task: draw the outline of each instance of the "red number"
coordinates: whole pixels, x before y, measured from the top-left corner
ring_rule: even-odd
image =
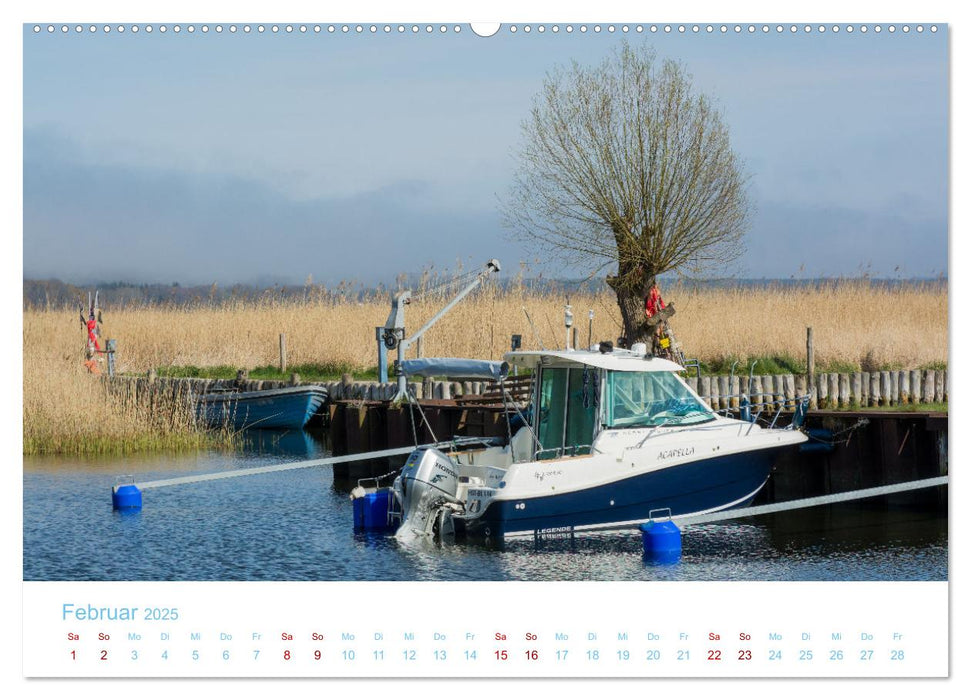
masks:
[[[721,661],[721,654],[720,650],[708,650],[708,661]]]

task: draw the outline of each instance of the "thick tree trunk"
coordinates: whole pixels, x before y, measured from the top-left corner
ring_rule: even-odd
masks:
[[[646,318],[645,301],[651,288],[656,283],[656,276],[634,271],[624,276],[608,277],[606,282],[615,292],[623,323],[623,338],[626,342],[626,348],[637,342],[645,343],[651,349],[655,331],[659,323],[667,321],[674,313],[673,304],[668,304],[665,309],[659,311],[650,319]]]
[[[650,347],[654,328],[647,323],[645,312],[645,300],[651,287],[655,282],[655,276],[646,274],[641,271],[629,271],[626,275],[622,269],[621,274],[615,277],[607,277],[607,283],[615,292],[623,323],[623,337],[626,341],[627,347],[638,342],[646,343]]]

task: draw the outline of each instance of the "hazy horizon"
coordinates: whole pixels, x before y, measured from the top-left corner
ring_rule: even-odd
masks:
[[[503,31],[486,40],[461,25],[462,32],[397,33],[299,33],[166,32],[40,32],[24,26],[24,278],[183,284],[286,283],[355,281],[372,286],[426,270],[475,269],[494,256],[510,276],[525,264],[530,275],[584,277],[593,270],[567,270],[540,257],[501,228],[497,207],[510,186],[520,125],[547,72],[571,61],[599,63],[623,38],[685,63],[698,89],[716,100],[726,117],[734,148],[746,165],[755,211],[744,254],[735,267],[714,273],[752,278],[882,277],[933,278],[948,272],[949,150],[948,32],[834,33],[649,34],[538,32],[531,33]]]

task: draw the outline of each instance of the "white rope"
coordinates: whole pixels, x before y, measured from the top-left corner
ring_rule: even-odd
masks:
[[[731,510],[681,518],[676,516],[672,519],[679,525],[693,525],[745,517],[750,517],[772,513],[849,501],[945,485],[948,483],[948,475],[920,480],[900,483],[877,487],[789,501],[761,506]]]
[[[223,479],[263,474],[314,467],[324,466],[353,461],[374,459],[409,454],[416,449],[449,445],[456,445],[471,442],[481,442],[485,438],[460,438],[454,440],[431,444],[418,447],[412,446],[397,448],[333,457],[234,470],[151,481],[134,484],[140,490]]]
[[[688,516],[675,516],[670,519],[679,526],[693,525],[761,515],[868,498],[944,485],[948,484],[948,476],[942,476],[872,488],[795,500],[755,507],[734,509]],[[639,520],[604,526],[578,526],[573,533],[578,535],[591,533],[628,531],[639,528],[644,521]],[[535,532],[518,536],[535,536]]]

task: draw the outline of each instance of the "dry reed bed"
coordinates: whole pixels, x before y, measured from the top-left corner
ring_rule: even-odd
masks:
[[[796,288],[668,289],[664,297],[678,308],[672,323],[689,356],[709,362],[725,357],[804,356],[806,326],[814,327],[817,364],[840,362],[907,369],[948,360],[947,292],[943,285],[914,285],[893,289],[863,282],[848,282],[815,289]],[[286,333],[290,364],[337,363],[362,370],[377,364],[373,327],[383,324],[389,312],[388,298],[378,295],[358,303],[321,291],[302,302],[282,302],[268,298],[258,303],[234,303],[218,306],[105,309],[103,335],[119,340],[118,370],[143,373],[150,368],[174,365],[255,367],[279,362],[279,333]],[[24,311],[24,453],[68,453],[202,447],[213,439],[195,426],[185,401],[176,400],[151,406],[105,392],[99,381],[82,370],[84,336],[74,309]],[[526,349],[539,347],[522,309],[526,307],[546,348],[563,347],[563,295],[487,285],[464,301],[425,335],[424,356],[462,356],[497,359],[508,347],[511,334],[521,334]],[[589,309],[594,311],[593,340],[614,339],[620,334],[619,315],[610,293],[570,297],[581,345],[587,342]],[[407,307],[407,327],[414,332],[448,300],[448,294],[425,294]]]
[[[23,454],[88,454],[137,452],[151,450],[194,450],[227,441],[228,435],[208,432],[196,426],[191,405],[185,397],[159,394],[137,396],[108,392],[100,380],[83,368],[83,343],[78,342],[78,329],[28,313],[24,317],[23,392]],[[66,322],[64,313],[56,317]]]
[[[726,357],[789,356],[800,358],[805,355],[806,327],[813,326],[817,364],[867,362],[885,368],[914,368],[948,360],[947,290],[939,285],[913,285],[896,289],[860,282],[846,282],[821,288],[666,290],[665,297],[678,308],[672,324],[688,356],[710,361]],[[104,336],[119,339],[119,369],[132,372],[173,365],[256,367],[278,363],[280,333],[286,333],[289,364],[338,363],[362,370],[377,364],[373,327],[383,324],[390,308],[386,298],[344,302],[323,294],[301,303],[266,300],[256,303],[217,306],[132,308],[105,311]],[[424,336],[424,356],[462,356],[497,359],[507,350],[511,334],[522,334],[525,348],[538,348],[537,334],[547,348],[564,346],[563,312],[566,296],[487,287],[462,302]],[[76,358],[84,338],[80,326],[71,311],[25,311],[25,356]],[[619,315],[611,294],[575,295],[570,299],[581,345],[587,342],[589,309],[594,311],[592,340],[615,339],[620,333]],[[407,306],[407,329],[415,331],[448,300],[444,295],[426,296]],[[525,320],[524,306],[534,321],[536,335]]]

